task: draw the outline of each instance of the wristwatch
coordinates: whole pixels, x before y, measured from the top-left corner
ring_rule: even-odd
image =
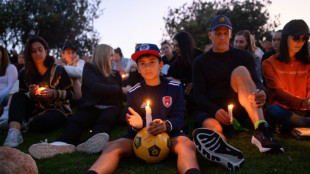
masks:
[[[171,130],[171,126],[170,122],[166,120],[165,122],[166,128],[166,132],[170,132]]]

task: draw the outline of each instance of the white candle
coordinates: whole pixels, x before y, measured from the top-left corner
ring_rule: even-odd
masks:
[[[234,105],[230,104],[228,106],[228,111],[230,119],[231,125],[233,122],[233,114],[232,109],[233,111],[233,106]]]
[[[148,129],[150,122],[151,124],[152,118],[152,114],[151,116],[152,111],[149,105],[149,101],[147,101],[147,104],[145,108],[146,112],[146,126]]]

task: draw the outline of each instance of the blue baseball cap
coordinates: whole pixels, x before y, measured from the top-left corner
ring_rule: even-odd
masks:
[[[217,15],[217,16],[213,18],[211,22],[210,31],[212,31],[221,26],[225,26],[229,28],[231,31],[232,29],[232,25],[230,19],[224,15]]]
[[[158,47],[156,46],[158,45],[147,43],[143,43],[145,44],[142,44],[136,48],[135,53],[131,55],[132,60],[137,61],[137,60],[141,55],[150,54],[151,54],[159,58],[161,58],[160,53],[160,51]]]

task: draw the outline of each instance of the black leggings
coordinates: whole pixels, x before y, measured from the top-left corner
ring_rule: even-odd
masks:
[[[35,102],[27,97],[24,93],[18,92],[12,96],[12,100],[9,109],[9,122],[14,121],[19,122],[21,125],[23,121],[28,121],[30,117],[32,119],[29,124],[29,130],[32,131],[42,132],[54,130],[60,127],[64,124],[67,117],[59,110],[53,109],[44,111],[39,114],[37,112]]]
[[[66,142],[66,143],[76,145],[80,143],[80,138],[82,130],[83,130],[91,128],[92,130],[91,136],[96,135],[94,134],[105,132],[109,134],[115,124],[119,119],[120,112],[120,108],[115,106],[114,106],[104,109],[99,109],[94,107],[88,108],[80,108],[77,112],[77,113],[71,116],[69,116],[67,121],[65,127],[64,131],[59,141]]]

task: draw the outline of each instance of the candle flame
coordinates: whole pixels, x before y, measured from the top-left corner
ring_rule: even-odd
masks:
[[[126,75],[124,74],[122,74],[122,78],[125,78]]]
[[[43,87],[39,87],[36,92],[35,95],[41,95],[41,91],[47,88]]]
[[[149,106],[149,102],[150,103],[148,99],[147,101],[147,106]]]
[[[232,109],[233,108],[233,104],[229,104],[228,107],[230,109]]]

